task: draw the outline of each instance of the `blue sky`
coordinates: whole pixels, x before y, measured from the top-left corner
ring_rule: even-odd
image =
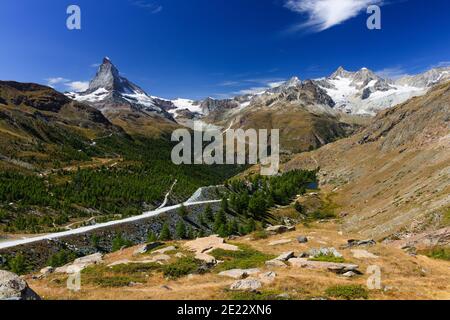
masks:
[[[450,64],[450,1],[443,0],[274,0],[65,0],[17,0],[2,1],[0,25],[0,79],[51,84],[57,89],[63,91],[72,87],[80,88],[95,75],[95,65],[108,55],[125,76],[145,89],[151,94],[168,98],[183,97],[196,99],[208,96],[224,97],[261,88],[294,76],[306,79],[328,75],[341,65],[350,70],[366,67],[393,76],[418,73],[433,66]],[[366,28],[367,6],[376,2],[382,6],[382,30],[371,31]],[[79,4],[82,14],[82,30],[69,31],[66,27],[66,9],[71,4]]]

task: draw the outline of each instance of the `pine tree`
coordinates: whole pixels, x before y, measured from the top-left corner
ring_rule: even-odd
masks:
[[[157,241],[157,237],[155,233],[152,231],[150,231],[147,236],[147,241],[150,242],[155,242]]]
[[[218,233],[220,229],[225,228],[226,230],[227,220],[226,215],[224,211],[221,209],[216,213],[214,221],[214,225],[213,230]]]
[[[185,223],[181,220],[177,223],[176,228],[176,234],[177,238],[182,239],[186,239],[187,235],[186,227]]]
[[[205,214],[204,212],[205,218],[208,220],[206,221],[212,222],[214,221],[214,217],[213,212],[210,205],[208,204],[205,210]]]
[[[170,226],[166,223],[165,223],[162,228],[159,239],[162,241],[168,241],[172,239],[171,233],[169,227]]]

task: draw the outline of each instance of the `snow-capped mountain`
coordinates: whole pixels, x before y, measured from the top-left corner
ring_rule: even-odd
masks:
[[[89,87],[86,91],[77,93],[72,92],[65,95],[77,101],[88,103],[105,113],[113,112],[125,108],[129,108],[133,110],[148,113],[166,118],[172,121],[172,116],[165,110],[171,106],[167,104],[167,101],[150,96],[141,88],[124,77],[120,75],[119,71],[109,58],[105,57],[97,72],[95,77],[90,82]]]
[[[407,76],[400,79],[395,82],[400,85],[407,85],[417,87],[429,88],[433,86],[450,80],[450,67],[442,67],[438,68],[434,68],[419,75]]]
[[[373,115],[378,111],[395,105],[403,102],[414,96],[423,94],[426,91],[421,87],[417,87],[406,84],[398,84],[391,80],[382,78],[367,68],[363,68],[355,72],[346,71],[343,67],[339,67],[330,77],[315,80],[316,83],[323,88],[336,104],[335,109],[352,114]]]

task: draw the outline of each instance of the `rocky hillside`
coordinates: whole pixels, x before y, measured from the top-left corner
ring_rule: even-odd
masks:
[[[449,178],[450,151],[448,147],[450,143],[450,82],[436,87],[424,96],[414,98],[405,103],[380,113],[365,130],[351,137],[326,146],[316,151],[299,155],[286,164],[286,169],[301,168],[320,168],[321,183],[334,197],[341,209],[345,230],[376,238],[402,239],[414,234],[442,228],[449,225],[450,191]]]

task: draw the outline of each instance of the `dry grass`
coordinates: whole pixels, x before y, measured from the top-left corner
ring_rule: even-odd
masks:
[[[127,300],[172,299],[181,300],[228,299],[237,298],[226,290],[234,280],[218,276],[214,273],[195,275],[174,280],[165,279],[161,272],[143,272],[138,285],[107,288],[82,281],[82,290],[77,293],[69,292],[65,287],[66,276],[53,276],[43,280],[29,280],[30,286],[46,299],[76,299]],[[364,273],[371,264],[381,266],[383,290],[369,291],[369,299],[385,300],[390,299],[450,299],[450,262],[436,260],[423,256],[411,257],[401,250],[379,244],[366,249],[380,258],[361,260],[353,258],[351,250],[338,250],[343,254],[346,261],[358,264]],[[234,244],[242,244],[270,255],[278,255],[287,251],[302,252],[312,248],[328,246],[340,247],[350,238],[358,238],[356,234],[339,234],[339,225],[332,223],[314,223],[308,228],[301,226],[294,232],[253,241],[245,237],[233,241]],[[330,286],[340,286],[355,285],[366,286],[368,274],[351,279],[342,278],[332,273],[316,270],[298,269],[290,267],[273,270],[279,275],[274,283],[264,286],[263,292],[288,293],[291,299],[308,299],[327,296],[326,291]],[[106,256],[106,263],[124,259],[143,259],[143,257],[133,257],[134,247]],[[278,246],[268,246],[268,242],[283,238],[293,239],[291,243]],[[306,235],[311,240],[306,244],[299,244],[295,240],[298,235]]]

